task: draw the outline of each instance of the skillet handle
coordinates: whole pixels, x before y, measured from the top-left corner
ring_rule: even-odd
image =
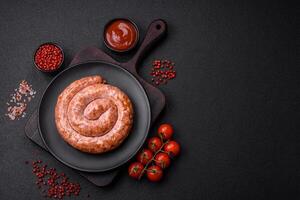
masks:
[[[156,19],[158,20],[154,20],[149,26],[145,37],[141,45],[136,53],[132,59],[125,63],[121,63],[121,65],[125,67],[131,71],[132,72],[136,74],[136,67],[138,63],[142,58],[146,52],[146,51],[150,49],[150,47],[154,44],[161,38],[166,34],[167,30],[167,24],[164,20],[160,19]]]

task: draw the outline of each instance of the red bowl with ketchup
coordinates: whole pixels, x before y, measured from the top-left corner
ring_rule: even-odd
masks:
[[[132,49],[137,45],[139,38],[139,31],[137,26],[132,20],[123,18],[117,18],[108,22],[105,26],[103,36],[105,45],[110,49],[113,51],[120,52],[126,52]]]

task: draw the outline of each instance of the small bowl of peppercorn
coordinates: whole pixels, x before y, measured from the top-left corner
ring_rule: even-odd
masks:
[[[40,45],[36,50],[34,54],[33,61],[36,68],[41,71],[49,73],[58,71],[58,69],[62,66],[64,59],[64,54],[62,48],[57,44],[52,42],[48,42]]]

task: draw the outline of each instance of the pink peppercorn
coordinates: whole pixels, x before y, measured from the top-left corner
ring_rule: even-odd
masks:
[[[168,81],[175,78],[176,76],[176,71],[174,70],[175,64],[175,63],[168,60],[155,60],[152,62],[152,66],[150,74],[152,78],[151,80],[155,85],[166,84],[167,84]]]
[[[54,71],[59,68],[63,61],[63,53],[61,49],[61,48],[54,44],[50,43],[46,43],[46,44],[41,45],[37,50],[34,57],[34,61],[36,65],[40,70],[48,72]]]

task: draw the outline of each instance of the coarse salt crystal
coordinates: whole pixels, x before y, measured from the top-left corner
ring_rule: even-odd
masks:
[[[18,88],[14,89],[15,93],[11,94],[10,93],[11,99],[8,101],[12,103],[12,105],[9,104],[11,103],[6,102],[7,106],[7,113],[4,115],[9,117],[9,119],[13,120],[18,119],[19,121],[19,117],[24,117],[26,116],[26,112],[25,111],[27,107],[27,102],[30,102],[34,96],[32,95],[36,93],[36,91],[34,91],[31,85],[29,85],[27,81],[23,80],[22,80]],[[28,98],[23,98],[23,96],[27,97]]]

